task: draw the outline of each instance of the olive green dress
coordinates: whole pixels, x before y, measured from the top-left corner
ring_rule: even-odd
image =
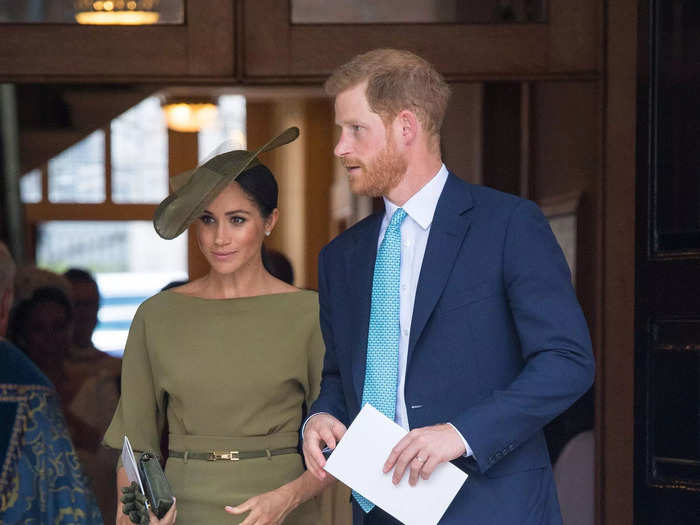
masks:
[[[104,439],[108,446],[121,449],[124,435],[128,436],[134,450],[159,452],[161,432],[167,416],[169,449],[181,452],[255,451],[296,447],[304,403],[309,407],[319,392],[324,348],[319,326],[317,293],[308,291],[230,299],[202,299],[166,290],[145,301],[139,308],[132,323],[123,359],[121,399]],[[238,524],[247,516],[234,516],[225,512],[224,505],[236,505],[255,495],[272,490],[298,477],[303,471],[302,457],[298,453],[235,461],[211,461],[168,457],[165,471],[177,500],[178,524]],[[299,506],[285,519],[285,524],[316,524],[320,520],[316,499]]]

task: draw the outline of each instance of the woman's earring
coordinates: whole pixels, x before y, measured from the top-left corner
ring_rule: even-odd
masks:
[[[271,235],[271,231],[266,231],[265,234],[266,236],[270,236]]]

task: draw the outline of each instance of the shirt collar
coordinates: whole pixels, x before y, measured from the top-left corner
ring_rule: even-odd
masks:
[[[446,166],[443,163],[436,175],[408,200],[402,207],[409,217],[415,221],[422,229],[427,230],[430,226],[432,222],[439,198],[441,194],[447,179],[448,173]],[[384,221],[389,221],[395,211],[398,207],[384,196],[385,210]]]

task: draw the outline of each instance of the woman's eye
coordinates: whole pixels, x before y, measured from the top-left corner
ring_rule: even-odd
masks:
[[[201,222],[204,224],[211,224],[214,222],[214,218],[209,215],[202,215],[200,218]]]
[[[361,128],[359,125],[352,125],[351,128],[354,133],[360,132]]]
[[[234,216],[235,217],[231,217],[231,222],[234,224],[240,224],[244,223],[246,219],[242,217]]]

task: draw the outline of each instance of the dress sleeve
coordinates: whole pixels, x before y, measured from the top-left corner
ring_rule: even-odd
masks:
[[[316,315],[313,322],[314,323],[309,345],[308,364],[308,377],[309,385],[307,390],[305,402],[307,407],[311,407],[314,401],[317,399],[320,392],[320,385],[325,351],[325,347],[322,336],[318,319],[318,315]]]
[[[165,423],[165,392],[157,387],[150,361],[144,309],[143,304],[137,311],[131,325],[123,358],[121,386],[121,396],[112,420],[103,439],[104,445],[121,450],[124,436],[128,437],[134,451],[148,451],[160,457],[160,437]]]

